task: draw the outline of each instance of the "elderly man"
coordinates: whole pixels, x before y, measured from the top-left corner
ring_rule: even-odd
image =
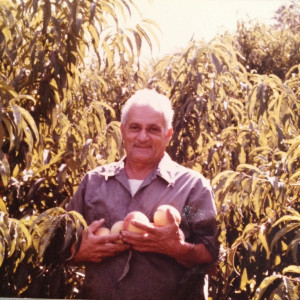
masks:
[[[86,277],[84,286],[80,297],[93,299],[156,300],[174,300],[187,272],[196,266],[211,264],[217,259],[217,231],[215,219],[216,212],[211,188],[207,180],[199,173],[184,167],[171,160],[165,150],[173,133],[172,125],[173,111],[169,99],[153,90],[145,89],[137,92],[124,104],[121,120],[121,129],[126,156],[123,160],[96,168],[86,174],[68,206],[67,210],[75,210],[83,215],[89,226],[87,232],[83,234],[80,248],[74,257],[75,262],[84,262],[86,266]],[[180,229],[184,232],[185,242],[179,236],[179,225],[169,210],[167,215],[170,225],[159,227],[133,220],[132,225],[144,230],[143,234],[126,231],[122,232],[123,243],[116,243],[121,237],[117,234],[97,237],[96,230],[101,226],[111,227],[116,221],[123,220],[131,211],[139,211],[145,214],[152,223],[155,210],[162,204],[173,205],[181,214]]]

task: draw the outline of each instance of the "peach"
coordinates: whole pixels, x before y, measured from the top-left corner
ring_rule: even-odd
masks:
[[[123,228],[123,223],[125,222],[121,221],[118,221],[114,223],[111,228],[111,233],[113,234],[117,234],[121,233]]]
[[[95,232],[94,234],[98,236],[103,236],[110,235],[110,233],[111,233],[109,228],[103,227],[99,227]]]
[[[132,219],[133,220],[138,221],[145,224],[150,225],[150,224],[149,220],[147,216],[141,212],[137,211],[132,211],[134,212],[130,212],[125,218],[123,224],[123,230],[139,233],[143,233],[145,232],[141,229],[131,224]]]
[[[159,206],[154,214],[153,218],[155,226],[162,227],[168,225],[170,222],[167,215],[167,210],[169,209],[171,213],[174,217],[177,224],[179,224],[181,221],[181,217],[179,211],[173,206],[169,205],[165,204],[167,205],[163,205]]]
[[[123,224],[124,222],[122,221],[118,221],[114,223],[111,228],[111,234],[119,234],[121,233],[123,228]],[[116,240],[115,243],[123,243],[122,239],[118,239],[120,240]]]

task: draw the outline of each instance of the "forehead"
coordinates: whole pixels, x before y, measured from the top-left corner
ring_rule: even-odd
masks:
[[[163,113],[159,111],[154,109],[153,107],[146,105],[136,105],[132,106],[128,113],[127,119],[127,123],[152,124],[163,125],[164,121],[164,117]]]

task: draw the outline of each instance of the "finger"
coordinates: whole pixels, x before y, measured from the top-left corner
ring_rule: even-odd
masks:
[[[100,220],[93,221],[88,227],[88,232],[96,233],[95,232],[96,230],[103,225],[105,221],[104,219],[100,219]]]
[[[130,249],[131,246],[127,244],[114,244],[114,250],[119,253],[120,252]]]
[[[155,228],[153,224],[149,224],[148,222],[148,224],[144,223],[134,220],[133,221],[132,219],[131,224],[144,231],[148,233],[152,233]]]
[[[146,235],[148,235],[148,233],[138,233],[127,231],[122,231],[122,237],[123,241],[126,241],[126,239],[132,239],[138,241],[142,241],[144,240]]]
[[[146,234],[141,234],[128,232],[124,232],[123,234],[123,238],[122,238],[124,243],[127,244],[131,244],[129,245],[136,244],[142,244],[146,242],[147,240],[146,236],[148,235]]]
[[[141,247],[133,245],[132,247],[135,251],[144,252],[152,252],[154,251],[149,251],[149,248],[143,247]]]
[[[95,237],[99,243],[103,244],[108,243],[112,243],[120,239],[120,235],[118,234],[108,234],[110,235],[97,236]]]
[[[172,214],[170,209],[169,208],[165,211],[167,212],[167,217],[170,225],[171,224],[176,224],[176,220],[173,214]]]

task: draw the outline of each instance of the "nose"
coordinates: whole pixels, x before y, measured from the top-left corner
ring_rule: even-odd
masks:
[[[138,139],[140,141],[147,141],[149,138],[147,131],[144,129],[143,129],[139,132]]]

